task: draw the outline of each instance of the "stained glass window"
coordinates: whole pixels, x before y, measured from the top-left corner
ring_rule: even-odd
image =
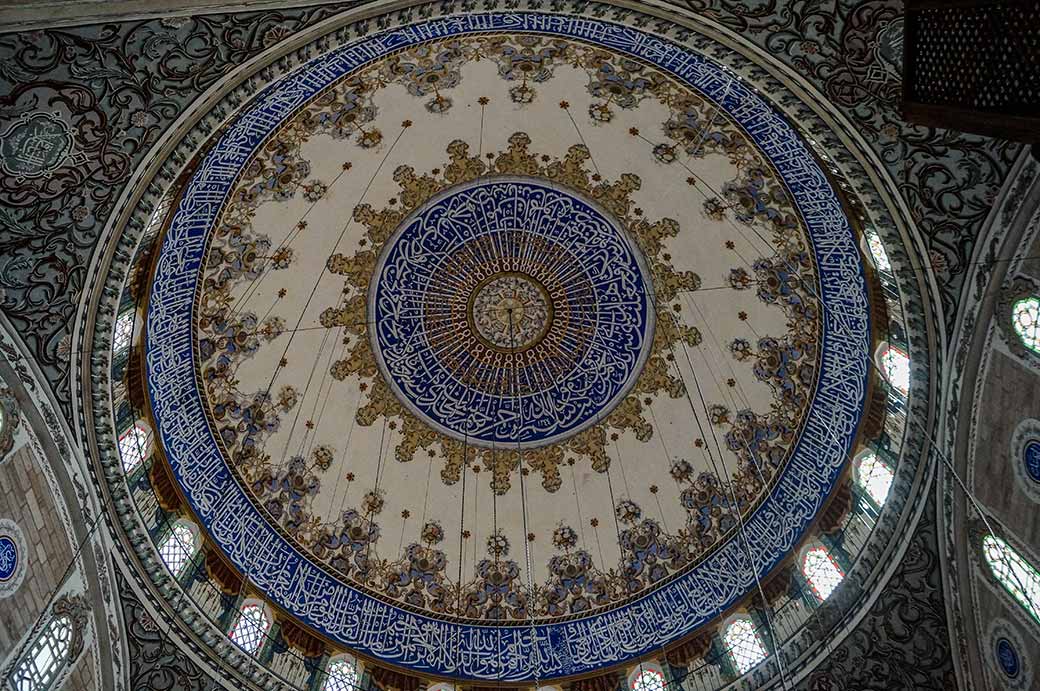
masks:
[[[905,395],[909,392],[910,378],[910,371],[909,358],[905,352],[895,347],[886,345],[881,353],[880,359],[883,372],[887,381]]]
[[[857,482],[879,506],[885,502],[893,480],[893,474],[890,468],[872,452],[866,452],[860,456],[856,476]]]
[[[53,617],[32,643],[21,661],[12,672],[10,678],[15,691],[44,691],[50,688],[56,679],[62,667],[66,663],[72,635],[72,628],[70,618],[63,616]]]
[[[1040,297],[1032,296],[1018,300],[1012,307],[1012,317],[1013,327],[1025,346],[1036,352],[1040,353]]]
[[[767,656],[765,648],[760,639],[751,620],[746,618],[734,620],[727,628],[724,635],[724,642],[733,663],[742,675],[764,660]]]
[[[891,271],[891,265],[889,259],[879,236],[876,233],[870,232],[867,235],[867,241],[870,252],[878,269],[884,271]]]
[[[632,680],[631,685],[632,691],[663,691],[664,687],[664,678],[660,671],[652,669],[642,669]]]
[[[175,576],[179,574],[195,552],[196,544],[195,534],[187,524],[180,522],[174,525],[170,533],[159,549],[160,556],[167,567]]]
[[[149,440],[149,433],[139,425],[135,424],[120,436],[118,443],[124,471],[130,473],[139,466],[144,459]]]
[[[983,540],[983,549],[986,560],[996,577],[1007,590],[1032,617],[1040,623],[1040,574],[1001,538],[988,534]]]
[[[118,353],[127,349],[131,345],[134,326],[134,312],[128,311],[117,318],[114,330],[112,351]]]
[[[820,601],[826,600],[843,580],[844,574],[833,558],[824,547],[819,546],[808,549],[805,555],[802,566],[803,574]]]
[[[330,661],[326,667],[326,678],[321,691],[354,691],[358,685],[358,679],[357,664],[355,660],[344,658],[338,658]]]
[[[244,651],[251,654],[257,653],[261,648],[265,637],[270,626],[270,621],[262,605],[252,603],[243,606],[236,622],[228,637]]]

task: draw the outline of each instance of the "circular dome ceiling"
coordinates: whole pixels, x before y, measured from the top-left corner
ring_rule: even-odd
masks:
[[[426,674],[518,682],[584,673],[640,655],[682,637],[739,601],[799,542],[830,494],[852,449],[867,391],[871,342],[868,293],[857,239],[831,183],[793,127],[754,90],[712,60],[627,25],[529,11],[439,17],[347,43],[296,69],[246,104],[203,153],[181,190],[155,262],[146,321],[146,378],[156,435],[184,495],[208,536],[270,601],[338,644]]]

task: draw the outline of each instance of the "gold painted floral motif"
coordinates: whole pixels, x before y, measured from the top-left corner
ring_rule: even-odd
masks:
[[[469,449],[470,461],[492,472],[491,487],[501,495],[510,489],[512,475],[522,463],[542,475],[542,486],[552,493],[561,486],[559,467],[568,457],[590,461],[593,469],[604,473],[611,463],[606,451],[609,434],[631,432],[641,441],[649,441],[654,431],[644,414],[643,398],[663,394],[675,399],[685,394],[682,381],[671,372],[665,356],[681,343],[691,347],[700,344],[701,336],[696,328],[676,323],[668,313],[671,303],[681,291],[695,291],[700,285],[700,278],[692,272],[676,272],[665,257],[664,240],[679,233],[679,224],[670,218],[652,222],[634,214],[630,195],[641,187],[639,176],[624,174],[617,182],[597,181],[586,165],[590,156],[584,145],[572,145],[563,159],[531,152],[531,137],[520,131],[509,137],[509,148],[484,162],[469,155],[469,144],[454,140],[446,149],[450,160],[435,173],[417,174],[413,168],[404,165],[393,172],[400,189],[396,203],[378,211],[363,203],[355,209],[354,219],[367,227],[365,246],[352,255],[336,254],[329,258],[328,270],[346,277],[344,306],[328,308],[321,317],[323,327],[341,327],[352,336],[350,353],[332,365],[332,376],[341,380],[357,375],[366,385],[366,402],[357,412],[357,422],[369,426],[384,416],[403,420],[402,440],[396,448],[397,461],[412,461],[417,451],[435,449],[444,460],[440,474],[444,483],[453,484],[461,478],[464,443],[435,431],[415,417],[394,395],[377,369],[368,334],[367,295],[379,252],[403,220],[430,198],[453,185],[485,176],[516,175],[547,179],[586,195],[611,212],[643,252],[654,283],[657,326],[650,355],[630,394],[598,424],[560,443],[535,449],[515,450]]]

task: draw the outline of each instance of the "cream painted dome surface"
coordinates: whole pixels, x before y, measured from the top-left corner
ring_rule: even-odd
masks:
[[[866,394],[871,340],[867,291],[857,239],[824,172],[790,124],[734,75],[705,58],[627,26],[524,12],[435,19],[337,47],[268,87],[207,148],[180,196],[156,263],[146,326],[147,380],[158,438],[195,515],[233,564],[277,605],[340,644],[431,674],[516,681],[582,673],[644,653],[685,635],[743,597],[801,539],[835,484],[852,447]]]

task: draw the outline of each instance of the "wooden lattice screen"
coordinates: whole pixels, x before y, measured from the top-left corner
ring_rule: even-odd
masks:
[[[904,44],[903,115],[908,122],[1034,143],[1040,142],[1040,0],[907,0]]]

